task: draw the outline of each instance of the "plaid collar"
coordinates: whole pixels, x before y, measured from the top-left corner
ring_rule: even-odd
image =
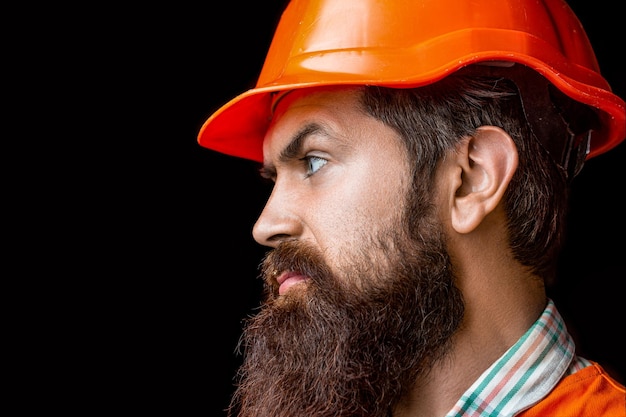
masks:
[[[489,368],[484,372],[462,396],[446,417],[476,417],[513,416],[538,402],[552,390],[562,377],[589,364],[585,359],[575,357],[575,345],[565,325],[552,300],[548,300],[547,306],[541,316],[523,336]]]

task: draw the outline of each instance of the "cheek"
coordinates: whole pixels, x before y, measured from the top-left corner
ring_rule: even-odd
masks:
[[[408,167],[403,158],[404,152],[400,147],[389,146],[391,140],[381,133],[367,142],[373,146],[366,147],[354,158],[324,178],[323,186],[315,188],[314,194],[309,201],[315,205],[308,208],[311,230],[317,243],[330,262],[351,258],[363,253],[364,247],[371,247],[383,233],[394,232],[404,211],[404,204],[410,181],[407,177]],[[375,146],[376,137],[379,141],[384,141],[383,145]]]
[[[313,230],[316,240],[327,259],[332,264],[343,263],[361,253],[365,246],[370,246],[377,237],[396,228],[404,209],[403,205],[405,192],[402,182],[370,180],[348,183],[338,191],[322,206],[313,206],[309,212],[315,220]]]
[[[350,184],[345,191],[345,195],[352,203],[352,210],[355,214],[359,214],[364,222],[368,225],[367,229],[371,229],[372,233],[383,228],[387,228],[397,220],[402,212],[406,195],[408,191],[408,181],[403,175],[404,170],[398,168],[392,169],[387,165],[367,167],[368,176],[364,175]]]

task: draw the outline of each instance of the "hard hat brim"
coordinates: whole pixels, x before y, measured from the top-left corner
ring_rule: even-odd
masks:
[[[438,71],[433,71],[427,74],[422,73],[420,77],[387,78],[379,79],[375,78],[339,77],[309,72],[297,82],[281,79],[275,81],[273,85],[253,88],[237,96],[222,106],[205,121],[198,134],[198,143],[202,146],[228,155],[263,162],[262,142],[271,120],[272,93],[280,91],[335,85],[376,85],[397,88],[412,88],[432,83],[469,64],[497,60],[502,61],[503,51],[477,54],[440,67]],[[597,136],[602,139],[593,141],[587,159],[608,151],[619,144],[626,136],[625,104],[623,100],[611,93],[608,83],[596,73],[585,74],[589,83],[584,84],[564,75],[563,72],[546,66],[543,62],[528,56],[512,56],[509,51],[510,60],[530,66],[543,75],[558,88],[572,98],[599,110],[599,115],[602,120],[602,130]]]

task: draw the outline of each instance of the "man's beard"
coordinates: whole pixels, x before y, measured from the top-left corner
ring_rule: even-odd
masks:
[[[265,258],[262,270],[266,285],[265,300],[260,311],[247,322],[240,345],[246,352],[238,377],[238,384],[228,414],[243,417],[323,417],[356,416],[379,417],[388,416],[414,386],[417,378],[423,375],[444,356],[463,315],[462,293],[454,286],[453,274],[440,225],[429,216],[422,216],[412,234],[419,238],[409,238],[405,232],[408,228],[398,224],[397,229],[359,250],[360,259],[343,268],[334,276],[319,251],[301,242],[289,241],[282,243]],[[278,297],[278,287],[273,272],[286,270],[299,272],[311,278],[305,283],[295,285],[286,295]],[[382,263],[372,260],[382,256]]]

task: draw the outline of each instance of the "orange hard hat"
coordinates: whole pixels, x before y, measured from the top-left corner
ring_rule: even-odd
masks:
[[[624,100],[613,93],[607,81],[601,76],[596,57],[584,29],[564,0],[292,0],[281,16],[256,86],[226,103],[206,120],[197,136],[200,145],[218,152],[262,162],[262,141],[270,122],[272,93],[279,91],[340,84],[376,85],[401,88],[416,87],[432,83],[469,64],[491,61],[507,61],[523,64],[535,70],[570,98],[597,109],[601,125],[593,132],[587,159],[612,149],[626,137],[626,109]]]

